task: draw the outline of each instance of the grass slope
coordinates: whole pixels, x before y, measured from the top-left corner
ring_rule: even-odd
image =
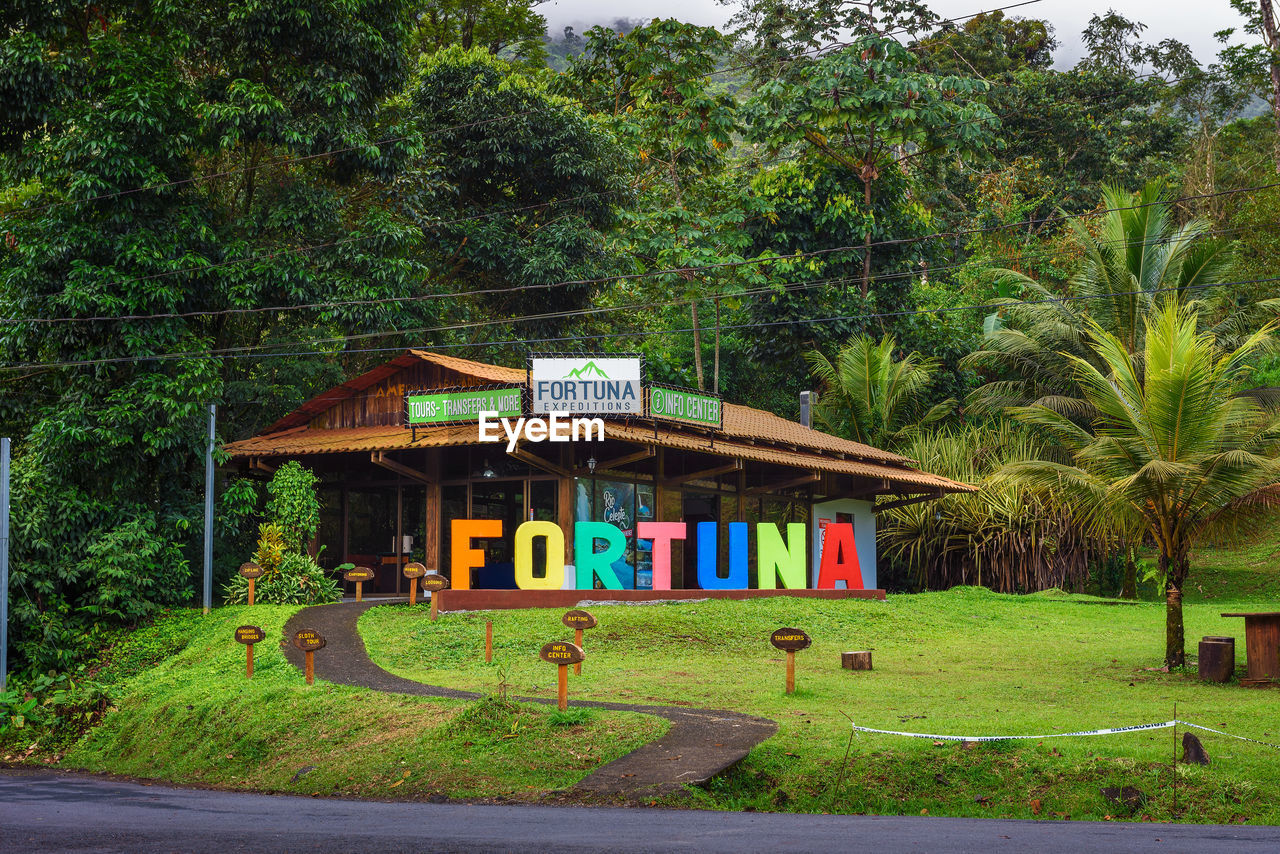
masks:
[[[600,764],[624,754],[666,731],[667,722],[648,716],[594,712],[587,716],[558,715],[552,710],[489,699],[471,702],[379,694],[318,681],[311,689],[273,641],[255,646],[255,679],[244,679],[244,648],[233,640],[234,627],[249,621],[261,626],[270,638],[281,638],[284,624],[296,607],[223,607],[208,617],[182,611],[126,640],[110,657],[103,674],[126,673],[115,708],[64,756],[62,766],[187,783],[277,792],[366,797],[531,799],[573,783]]]
[[[1014,598],[972,587],[891,599],[887,602],[776,600],[591,608],[601,624],[586,634],[583,676],[570,679],[571,696],[586,699],[731,708],[779,720],[781,731],[699,798],[706,806],[743,809],[980,816],[1280,823],[1280,750],[1200,733],[1213,762],[1209,768],[1178,766],[1179,809],[1171,810],[1172,730],[969,746],[879,735],[850,735],[849,721],[881,729],[964,735],[1045,734],[1158,721],[1178,718],[1279,743],[1278,691],[1203,684],[1191,673],[1162,673],[1164,610],[1160,603],[1132,603],[1051,593]],[[424,607],[393,606],[371,610],[360,625],[373,660],[401,676],[454,687],[491,691],[501,672],[514,693],[548,697],[555,691],[554,670],[535,656],[543,642],[572,636],[559,622],[560,612],[537,610],[445,615],[432,624]],[[1276,609],[1274,570],[1248,568],[1266,563],[1264,545],[1251,553],[1202,553],[1196,579],[1207,592],[1189,591],[1186,618],[1189,652],[1202,634],[1235,635],[1243,668],[1243,620],[1220,618],[1220,610]],[[797,625],[814,637],[813,647],[798,654],[797,692],[788,698],[783,691],[783,657],[766,642],[772,629]],[[874,649],[875,671],[858,673],[840,670],[839,652],[851,649]],[[1103,798],[1100,788],[1134,786],[1149,796],[1147,803],[1126,807]],[[494,621],[495,663],[483,664],[484,620]]]

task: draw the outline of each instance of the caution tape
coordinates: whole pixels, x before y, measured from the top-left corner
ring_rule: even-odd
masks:
[[[1073,732],[1027,735],[968,736],[907,732],[878,729],[852,724],[852,730],[861,732],[945,741],[970,742],[988,742],[1012,740],[1038,740],[1050,738],[1100,736],[1169,728],[1181,725],[1240,740],[1280,749],[1280,745],[1236,735],[1185,721],[1176,720]]]

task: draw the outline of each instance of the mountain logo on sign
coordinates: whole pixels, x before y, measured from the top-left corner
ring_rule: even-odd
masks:
[[[596,365],[595,361],[589,361],[579,368],[570,371],[564,378],[585,379],[595,377],[599,377],[605,379],[609,379],[608,375]]]

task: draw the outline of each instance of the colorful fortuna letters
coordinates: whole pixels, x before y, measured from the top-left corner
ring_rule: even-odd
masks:
[[[560,526],[548,521],[528,521],[516,527],[514,543],[514,578],[519,589],[561,589],[566,582],[565,535]],[[785,534],[776,523],[754,524],[758,589],[801,589],[809,586],[807,558],[807,526],[802,523],[787,524]],[[728,566],[718,566],[719,524],[714,522],[697,522],[696,572],[685,576],[696,577],[699,588],[711,590],[747,589],[749,585],[749,523],[728,522]],[[577,589],[593,589],[597,578],[605,589],[624,589],[612,567],[626,552],[627,542],[624,533],[611,523],[582,521],[574,525],[573,544]],[[842,580],[848,589],[864,589],[852,523],[834,523],[826,525],[816,587],[834,589]],[[454,519],[451,523],[451,574],[454,589],[470,589],[471,571],[484,563],[484,551],[473,547],[473,539],[503,537],[503,522],[495,519]],[[636,537],[652,542],[653,590],[671,590],[671,549],[674,541],[687,539],[687,522],[637,522]],[[544,538],[546,559],[541,576],[535,572],[533,542]]]

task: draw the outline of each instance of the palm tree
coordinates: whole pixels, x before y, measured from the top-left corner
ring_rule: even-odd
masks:
[[[1083,395],[1064,409],[1092,413],[1087,428],[1044,402],[1010,409],[1015,418],[1047,430],[1071,452],[1073,465],[1033,460],[1008,466],[1005,474],[1033,487],[1057,490],[1108,528],[1117,519],[1123,527],[1139,528],[1157,545],[1166,594],[1166,664],[1171,668],[1185,664],[1181,591],[1190,570],[1190,551],[1199,537],[1238,535],[1280,503],[1280,418],[1251,395],[1241,394],[1250,356],[1272,344],[1272,324],[1254,333],[1233,351],[1223,351],[1210,332],[1201,330],[1196,309],[1171,299],[1145,319],[1140,353],[1130,351],[1130,341],[1091,322],[1085,342],[1093,358],[1066,354],[1071,380]]]
[[[819,420],[831,431],[876,447],[889,447],[903,440],[920,428],[942,420],[956,405],[952,398],[925,409],[925,393],[939,364],[938,360],[925,358],[914,351],[898,362],[893,359],[896,340],[887,335],[878,343],[866,335],[856,335],[837,352],[834,362],[817,350],[805,354],[813,375],[823,386],[815,412]]]
[[[1238,344],[1241,329],[1257,329],[1256,314],[1270,308],[1275,317],[1274,301],[1238,311],[1218,310],[1212,286],[1225,281],[1232,259],[1222,243],[1208,239],[1209,222],[1197,219],[1177,227],[1164,183],[1154,182],[1132,195],[1113,185],[1105,187],[1102,200],[1105,211],[1096,235],[1077,217],[1067,220],[1084,258],[1065,293],[1058,293],[1021,273],[1006,269],[991,270],[1002,293],[1022,292],[1022,300],[1007,303],[998,322],[989,321],[981,348],[961,363],[995,373],[999,377],[976,390],[967,403],[978,411],[998,412],[1009,406],[1037,402],[1059,410],[1079,397],[1073,384],[1070,357],[1083,358],[1102,368],[1088,342],[1088,331],[1093,323],[1115,337],[1129,354],[1140,353],[1146,320],[1172,295],[1197,302],[1201,321],[1224,315],[1213,331],[1223,344]]]

